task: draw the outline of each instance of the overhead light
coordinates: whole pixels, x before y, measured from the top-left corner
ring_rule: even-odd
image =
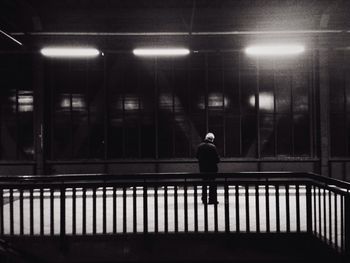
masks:
[[[42,48],[40,52],[41,52],[41,54],[47,57],[60,58],[89,58],[98,56],[100,53],[100,51],[94,48],[89,48],[69,47],[49,47],[45,48]]]
[[[279,56],[292,55],[296,55],[301,53],[305,51],[305,47],[301,45],[297,44],[280,44],[278,45],[256,45],[250,46],[245,49],[245,53],[248,55],[257,56]]]
[[[155,57],[160,56],[164,57],[173,56],[184,56],[189,54],[191,52],[187,49],[183,48],[144,48],[140,49],[134,49],[133,52],[134,55],[138,56]]]

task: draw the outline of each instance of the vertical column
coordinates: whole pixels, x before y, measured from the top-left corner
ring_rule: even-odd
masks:
[[[158,65],[157,58],[155,58],[154,63],[154,89],[155,99],[154,112],[155,132],[154,137],[155,135],[155,159],[157,160],[159,157],[159,146],[158,139],[159,135],[158,133],[159,125],[158,121],[159,101],[159,92],[158,73]],[[156,173],[159,172],[159,166],[157,161],[155,164],[155,171]]]
[[[44,156],[45,156],[44,145],[44,74],[43,69],[44,69],[43,65],[44,61],[41,57],[35,54],[33,58],[33,87],[34,107],[33,111],[34,123],[34,145],[35,153],[34,157],[36,163],[35,174],[41,175],[45,173]]]
[[[110,111],[109,107],[110,103],[109,98],[109,94],[107,76],[107,59],[105,55],[103,53],[103,83],[104,103],[104,122],[103,120],[104,128],[104,141],[103,139],[104,147],[104,160],[107,160],[109,157],[109,147],[108,149],[109,143],[109,127]],[[109,171],[109,167],[108,162],[104,162],[104,173],[107,175]]]
[[[260,108],[259,110],[260,104],[260,100],[259,102],[260,96],[260,85],[259,81],[260,77],[259,66],[259,60],[257,57],[256,64],[256,83],[255,100],[255,104],[256,124],[256,158],[259,159],[260,159],[261,155],[260,138]],[[258,171],[262,170],[261,169],[261,164],[262,163],[258,162]]]
[[[320,171],[322,175],[327,176],[329,175],[328,159],[329,157],[329,100],[329,61],[328,59],[329,53],[327,49],[322,49],[318,51],[319,65],[319,94],[318,98],[319,118],[319,132],[320,146],[319,150],[320,162]]]

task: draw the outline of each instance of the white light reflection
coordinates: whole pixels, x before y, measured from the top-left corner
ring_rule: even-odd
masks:
[[[33,147],[23,147],[23,150],[25,153],[26,154],[29,156],[33,156],[35,152]]]
[[[63,98],[61,99],[60,106],[63,110],[69,110],[72,105],[72,110],[77,111],[84,111],[86,104],[82,94],[72,94],[72,98],[70,98],[70,94],[63,94]]]
[[[10,100],[15,103],[12,106],[14,113],[16,110],[16,99],[18,99],[18,111],[21,112],[29,112],[33,111],[33,95],[27,95],[29,94],[21,95],[23,94],[18,94],[18,98],[16,98],[16,95],[11,96],[10,99]]]
[[[227,96],[226,96],[221,93],[217,92],[215,93],[210,93],[208,96],[208,107],[211,108],[216,109],[225,108],[229,107],[229,104],[230,102]],[[205,105],[204,96],[202,96],[198,105],[199,108],[203,110],[204,108],[205,110]]]
[[[274,45],[270,44],[272,45],[256,45],[250,46],[245,49],[245,53],[248,55],[255,56],[281,56],[296,55],[304,52],[305,51],[305,47],[299,44],[282,44]]]
[[[181,112],[184,110],[182,105],[178,97],[170,93],[161,93],[159,97],[159,104],[160,108],[164,110],[168,110],[172,111],[174,107],[174,110],[176,112]]]
[[[273,110],[274,108],[274,101],[273,94],[272,94],[268,92],[261,92],[259,95],[259,108],[262,110]],[[249,99],[249,104],[253,107],[255,107],[255,95],[252,95]]]
[[[61,108],[70,108],[70,99],[69,98],[65,98],[63,99],[62,99],[60,104]]]
[[[131,111],[140,109],[138,100],[134,98],[126,97],[124,100],[124,109],[127,111]]]
[[[141,100],[140,102],[139,96],[132,94],[127,94],[123,97],[125,98],[119,97],[116,103],[116,107],[118,110],[133,111],[137,110],[142,109]]]

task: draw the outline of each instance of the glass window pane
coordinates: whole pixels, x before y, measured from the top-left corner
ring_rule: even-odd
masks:
[[[273,114],[263,114],[261,115],[260,116],[260,146],[261,156],[274,156],[275,154],[274,146],[275,146],[274,122],[274,118]]]
[[[289,113],[291,109],[291,76],[287,73],[289,72],[278,72],[275,76],[275,92],[276,99],[275,97],[276,103],[276,112],[281,113]]]
[[[33,117],[33,111],[34,107],[33,102],[33,90],[18,90],[18,98],[17,96],[18,104],[18,123],[19,127],[18,131],[19,145],[19,159],[33,160],[34,156],[34,149],[33,138],[34,140],[33,125],[34,122]]]
[[[89,128],[89,158],[97,158],[101,159],[104,158],[105,145],[104,138],[104,124],[106,112],[104,100],[105,98],[105,89],[103,76],[102,65],[97,68],[97,64],[93,66],[95,67],[89,66],[88,85],[88,92]]]
[[[123,88],[123,78],[121,73],[117,73],[121,71],[121,61],[114,56],[110,55],[106,57],[107,61],[106,62],[108,70],[108,74],[106,80],[107,84],[107,94],[108,116],[108,145],[107,143],[108,158],[124,158],[125,132],[124,128],[125,124],[124,116],[125,98],[125,92]]]
[[[306,114],[295,114],[294,117],[294,155],[297,156],[310,156],[310,125],[309,120],[307,112]]]
[[[159,100],[156,96],[155,81],[154,74],[155,70],[154,65],[151,61],[147,64],[143,64],[140,66],[141,70],[138,74],[139,74],[138,81],[139,99],[140,103],[139,111],[141,115],[140,124],[141,142],[140,140],[141,156],[143,158],[154,158],[156,155],[156,137],[155,129],[156,131],[155,120],[155,112],[159,107]]]
[[[293,111],[299,113],[303,112],[307,112],[309,108],[308,95],[308,80],[306,74],[301,72],[297,72],[297,73],[293,75]]]
[[[256,131],[257,126],[256,115],[243,115],[242,118],[242,138],[243,156],[246,157],[256,157],[256,153],[257,139],[256,135],[257,129]]]
[[[241,155],[241,127],[240,116],[234,115],[228,115],[230,116],[226,116],[225,126],[226,150],[226,156],[229,157],[240,157]]]
[[[175,117],[174,139],[174,147],[175,157],[189,157],[191,149],[195,152],[196,147],[195,145],[191,145],[191,130],[190,121],[186,115],[180,115],[176,114]]]
[[[331,114],[330,117],[330,127],[331,149],[331,155],[335,157],[344,157],[346,154],[346,144],[344,143],[346,140],[346,128],[345,115],[343,114]]]
[[[277,155],[280,156],[291,156],[292,154],[292,122],[291,115],[289,114],[277,114],[276,119],[277,131]]]
[[[247,114],[251,114],[255,113],[255,96],[257,89],[256,76],[256,72],[254,71],[244,71],[246,72],[241,72],[241,92],[242,90],[241,102],[242,112]]]
[[[32,61],[31,56],[20,54],[16,54],[6,55],[4,54],[0,56],[0,143],[0,159],[7,160],[32,160],[34,156],[33,114],[34,106],[33,104],[32,67]]]
[[[263,70],[259,72],[259,109],[261,113],[273,113],[274,111],[274,72],[272,71]]]

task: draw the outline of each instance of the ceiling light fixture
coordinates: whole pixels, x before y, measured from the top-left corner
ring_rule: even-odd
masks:
[[[248,55],[257,56],[279,56],[292,55],[296,55],[304,52],[305,51],[305,47],[301,45],[297,44],[280,44],[278,45],[256,45],[250,46],[245,49],[245,53]]]
[[[60,58],[88,58],[97,57],[100,53],[100,51],[94,48],[89,48],[69,47],[49,47],[45,48],[42,48],[40,52],[41,52],[41,54],[47,57]]]
[[[191,52],[187,49],[183,48],[142,48],[138,49],[134,49],[133,51],[133,54],[137,56],[155,57],[162,56],[160,57],[177,56],[184,56],[189,54]]]

